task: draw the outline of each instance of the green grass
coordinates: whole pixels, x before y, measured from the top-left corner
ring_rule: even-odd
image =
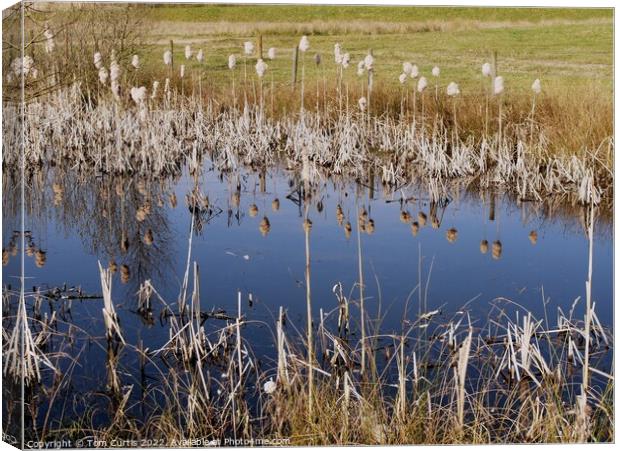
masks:
[[[358,21],[419,22],[431,20],[469,20],[490,22],[505,21],[524,21],[537,22],[556,19],[569,20],[600,19],[613,19],[613,10],[609,8],[605,9],[565,8],[492,8],[446,7],[352,6],[262,5],[159,5],[155,6],[142,6],[147,9],[146,17],[151,20],[202,22],[215,22],[219,21],[240,22],[268,21],[272,22],[309,21]]]
[[[441,84],[454,80],[463,88],[479,90],[482,82],[480,67],[483,62],[488,61],[493,50],[497,51],[499,72],[505,77],[508,89],[527,91],[535,78],[541,78],[545,86],[556,85],[567,89],[593,83],[600,85],[611,93],[613,74],[613,28],[609,25],[558,24],[549,26],[528,26],[516,28],[494,28],[406,34],[378,34],[369,36],[356,34],[310,36],[311,48],[307,57],[307,77],[312,80],[317,72],[310,60],[317,52],[321,54],[328,77],[333,77],[335,70],[333,59],[333,44],[339,41],[345,50],[351,53],[353,63],[347,72],[351,82],[357,80],[355,66],[371,47],[375,56],[375,82],[397,86],[403,60],[417,63],[422,74],[429,77],[432,66],[439,65],[442,70]],[[175,42],[175,62],[184,63],[184,45],[190,42],[194,49],[204,48],[206,57],[204,69],[215,83],[228,82],[230,75],[226,65],[229,54],[237,54],[241,66],[243,41],[253,39],[253,35],[217,36],[183,35],[179,23],[179,34],[158,34],[156,29],[147,40],[151,42],[146,58],[152,68],[161,70],[162,53],[171,37]],[[277,82],[288,82],[291,78],[292,52],[300,36],[276,34],[263,36],[264,51],[273,46],[279,50],[276,61],[268,61],[269,67]],[[254,77],[255,58],[250,59],[249,73]],[[194,59],[187,67],[197,66]]]

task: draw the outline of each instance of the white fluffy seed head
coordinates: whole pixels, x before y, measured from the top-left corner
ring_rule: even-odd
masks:
[[[204,57],[204,53],[203,49],[200,49],[197,54],[197,56],[196,58],[199,63],[203,63],[205,58]]]
[[[121,68],[120,67],[116,61],[112,61],[111,65],[110,66],[110,78],[112,82],[117,81],[120,77],[121,72]]]
[[[417,65],[413,64],[411,69],[410,76],[410,77],[415,79],[416,78],[419,76],[419,70]]]
[[[497,95],[501,94],[504,90],[504,80],[502,76],[497,76],[494,80],[494,94]]]
[[[52,32],[47,27],[44,32],[44,35],[46,39],[45,46],[45,50],[47,54],[52,53],[55,47],[54,36]]]
[[[135,69],[138,69],[140,67],[140,63],[138,55],[133,55],[132,59],[131,64]]]
[[[185,48],[185,58],[188,60],[192,58],[192,50],[190,45],[186,45]]]
[[[157,95],[160,82],[158,81],[154,81],[153,83],[152,90],[151,99],[155,99]]]
[[[364,59],[364,66],[366,70],[372,70],[373,68],[374,62],[374,58],[371,54],[367,54],[365,58]]]
[[[454,82],[451,82],[447,87],[447,95],[453,97],[454,97],[460,94],[460,92],[458,84]]]
[[[171,65],[172,61],[172,54],[170,50],[166,50],[163,55],[163,60],[165,65]]]
[[[343,68],[348,68],[350,64],[350,54],[348,53],[344,53],[342,56],[342,61],[341,63]]]
[[[359,107],[362,112],[365,111],[367,105],[367,101],[366,97],[361,97],[358,101],[358,103]]]
[[[357,74],[358,76],[362,76],[364,73],[365,68],[365,64],[364,60],[363,60],[359,62],[357,68]]]
[[[254,46],[252,42],[251,41],[247,41],[245,42],[244,43],[244,51],[245,55],[252,55],[254,51]]]
[[[112,80],[111,83],[111,90],[113,94],[116,99],[120,99],[120,85],[117,80]]]
[[[338,64],[342,64],[342,59],[343,55],[341,49],[341,47],[339,43],[336,43],[334,46],[334,53],[335,63]]]
[[[410,75],[413,67],[412,63],[408,62],[404,62],[403,65],[403,73],[406,75]]]
[[[103,66],[101,53],[100,52],[96,52],[94,55],[94,64],[97,69],[99,69]]]
[[[531,87],[534,93],[536,94],[540,94],[541,92],[541,83],[539,79],[535,79]]]
[[[27,55],[22,58],[16,58],[11,62],[11,67],[16,77],[20,77],[23,72],[24,77],[28,77],[30,75],[36,78],[36,72],[34,72],[34,60],[29,56]]]
[[[422,93],[426,88],[428,86],[428,82],[426,78],[427,77],[422,76],[418,81],[417,88],[418,92]]]
[[[308,37],[305,35],[303,35],[300,40],[299,46],[299,50],[303,52],[305,52],[310,49],[310,45]]]
[[[136,105],[142,105],[146,99],[147,93],[147,88],[143,86],[138,88],[134,87],[131,88],[130,93],[132,99]]]
[[[256,66],[255,65],[256,72],[259,78],[263,77],[268,67],[268,65],[262,60],[264,59],[258,59]]]
[[[274,381],[270,379],[270,380],[264,383],[263,388],[264,392],[267,394],[272,394],[276,391],[277,385]]]
[[[274,60],[276,57],[276,48],[272,47],[268,49],[268,57],[270,60]]]
[[[98,74],[99,80],[101,84],[105,85],[107,82],[108,77],[108,73],[107,69],[103,66],[102,65],[99,69]]]
[[[481,69],[483,77],[490,77],[492,72],[491,65],[487,62],[486,62],[482,65],[482,69]]]
[[[234,54],[230,54],[228,58],[228,66],[231,70],[235,68],[236,64],[236,57]]]
[[[185,74],[185,65],[180,65],[180,77],[183,78]]]
[[[406,82],[407,78],[407,74],[405,73],[401,73],[399,77],[399,80],[401,84],[404,84]]]
[[[432,75],[435,77],[439,77],[440,75],[440,68],[438,66],[434,66],[432,69]]]

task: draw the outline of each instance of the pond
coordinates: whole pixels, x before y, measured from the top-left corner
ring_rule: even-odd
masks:
[[[280,306],[285,310],[289,323],[302,337],[306,322],[306,214],[312,225],[308,235],[313,317],[316,326],[322,313],[333,311],[338,305],[333,289],[339,282],[348,297],[359,300],[360,261],[369,327],[383,333],[398,332],[421,314],[432,312],[440,319],[465,309],[475,323],[485,319],[497,301],[503,300],[507,315],[518,321],[517,310],[528,312],[555,325],[558,309],[568,313],[578,297],[574,317],[583,317],[588,261],[588,240],[582,223],[583,209],[554,199],[545,204],[522,202],[503,192],[480,191],[459,183],[449,184],[439,202],[430,202],[426,183],[388,189],[376,181],[364,182],[312,175],[312,190],[305,191],[301,175],[282,167],[260,171],[246,170],[222,174],[206,162],[202,173],[164,181],[98,176],[85,177],[53,168],[29,177],[26,198],[26,246],[32,246],[25,259],[26,286],[82,298],[42,307],[50,315],[55,308],[64,322],[97,338],[105,335],[98,263],[115,266],[111,292],[126,342],[157,350],[171,338],[161,302],[154,300],[151,316],[139,314],[137,292],[147,278],[169,306],[177,301],[189,261],[198,263],[201,311],[236,317],[240,295],[242,314],[255,325],[244,332],[259,359],[275,359],[274,327]],[[600,213],[595,229],[593,256],[593,299],[602,324],[611,328],[613,308],[612,227],[610,217]],[[20,271],[19,240],[18,192],[14,181],[4,177],[3,279],[16,288]],[[58,363],[74,377],[73,390],[104,390],[107,382],[103,369],[107,351],[89,340],[78,341],[73,348],[80,364]],[[138,380],[136,356],[128,352],[121,355],[123,385]],[[190,263],[189,287],[191,292],[193,267]]]

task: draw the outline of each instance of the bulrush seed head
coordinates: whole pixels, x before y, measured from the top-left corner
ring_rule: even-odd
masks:
[[[244,42],[244,53],[245,55],[250,56],[253,54],[254,50],[254,46],[252,42],[251,41],[248,41]]]
[[[163,55],[163,60],[165,65],[171,65],[172,61],[172,54],[170,50],[166,50]]]
[[[459,87],[457,83],[453,82],[452,82],[448,85],[447,90],[447,95],[453,97],[458,96],[460,93]]]
[[[256,72],[259,78],[263,78],[265,74],[268,67],[268,65],[262,60],[264,59],[258,59],[256,66],[255,65]]]
[[[94,64],[97,69],[99,69],[103,66],[102,57],[102,56],[100,52],[96,52],[94,55]]]
[[[236,65],[236,57],[234,54],[230,54],[228,58],[228,66],[230,70],[234,69]]]
[[[482,66],[481,70],[484,77],[490,77],[492,72],[491,65],[487,62],[485,62]]]
[[[190,45],[186,45],[185,48],[185,57],[188,61],[189,60],[192,58],[192,50]]]
[[[364,112],[366,109],[367,105],[367,101],[366,97],[361,97],[358,101],[358,103],[360,111]]]
[[[504,80],[502,76],[497,76],[494,80],[494,94],[497,95],[501,94],[504,90]]]
[[[299,46],[299,50],[303,52],[305,52],[309,50],[310,46],[309,40],[307,36],[305,34],[300,40]]]
[[[334,51],[335,63],[337,64],[341,64],[342,54],[341,44],[337,43],[334,46]]]
[[[435,77],[439,77],[440,75],[440,68],[438,66],[434,66],[432,69],[432,75]]]
[[[140,65],[140,63],[139,56],[135,54],[132,57],[131,65],[135,68],[133,69],[139,69]]]
[[[417,88],[418,92],[422,93],[427,87],[428,86],[428,82],[426,78],[427,77],[422,76],[418,81]]]
[[[535,79],[531,87],[534,93],[536,94],[540,94],[541,92],[541,83],[539,79]]]
[[[270,48],[269,48],[267,53],[268,57],[270,60],[274,60],[276,57],[276,48],[272,47]]]

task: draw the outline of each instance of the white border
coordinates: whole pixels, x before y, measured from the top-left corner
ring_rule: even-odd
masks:
[[[212,0],[208,1],[176,0],[140,0],[139,3],[193,3],[256,4],[299,4],[328,5],[332,4],[345,5],[377,5],[430,6],[461,6],[506,7],[599,7],[615,8],[615,2],[598,0],[580,1],[519,0],[516,4],[507,3],[503,4],[496,1],[466,0],[437,1],[429,0],[390,0],[383,2],[379,0],[357,0],[353,1],[333,0],[313,0],[309,1],[297,0],[272,0],[268,1],[252,0]],[[618,112],[617,95],[618,81],[616,77],[615,64],[618,54],[615,31],[617,23],[617,17],[614,10],[614,137],[618,136],[618,123],[615,119]],[[618,332],[615,326],[619,324],[619,309],[614,306],[614,377],[617,373],[615,370],[618,359]],[[616,204],[614,204],[614,297],[615,300],[615,282],[620,274],[620,270],[616,264],[616,259],[618,223],[616,221]],[[488,446],[458,445],[462,449],[492,449],[499,446],[503,450],[511,450],[528,445],[503,445],[493,444]],[[551,444],[549,445],[536,445],[551,451],[561,451],[568,447],[573,448],[594,445],[568,444]],[[618,407],[620,399],[618,387],[614,387],[614,412],[615,434],[618,434]],[[403,448],[404,446],[371,446],[363,448],[373,450]],[[18,2],[9,0],[0,0],[2,10]],[[16,450],[12,446],[0,441],[0,451]],[[618,158],[614,160],[614,174],[620,174]],[[139,1],[119,0],[114,1],[120,3],[136,3]],[[609,448],[615,444],[600,444],[599,447]],[[614,184],[614,199],[617,200],[616,184]],[[296,449],[315,449],[319,448],[297,447]],[[2,278],[0,273],[0,286],[2,283]],[[168,450],[172,448],[165,448],[161,450]]]

